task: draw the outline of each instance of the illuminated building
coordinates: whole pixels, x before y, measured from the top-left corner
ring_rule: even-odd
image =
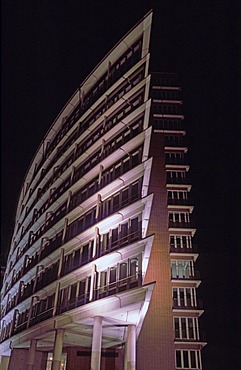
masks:
[[[184,368],[201,369],[200,350],[205,343],[199,333],[198,318],[203,312],[195,290],[201,282],[194,265],[198,255],[191,242],[195,231],[191,217],[193,207],[189,201],[190,184],[186,159],[185,129],[181,107],[180,89],[175,74],[149,73],[149,47],[152,13],[150,12],[108,54],[80,86],[60,113],[44,138],[28,170],[20,193],[13,236],[2,290],[1,309],[2,313],[0,347],[2,369],[16,369],[16,364],[22,369],[85,369],[100,370],[116,369],[135,370],[180,369]]]

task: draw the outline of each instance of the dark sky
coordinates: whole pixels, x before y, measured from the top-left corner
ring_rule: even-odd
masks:
[[[202,282],[200,292],[206,311],[202,318],[201,323],[209,344],[203,351],[203,366],[205,370],[239,370],[238,357],[240,348],[237,336],[239,330],[238,307],[240,287],[237,282],[239,275],[240,259],[238,259],[239,239],[239,193],[238,170],[240,163],[240,121],[239,103],[240,59],[238,53],[240,49],[239,24],[239,1],[209,1],[187,0],[165,1],[118,0],[86,1],[81,0],[57,1],[6,1],[2,2],[2,115],[1,222],[2,253],[7,253],[14,224],[14,216],[18,194],[27,168],[43,137],[57,114],[86,76],[124,34],[152,8],[154,13],[151,47],[152,55],[151,64],[152,70],[178,73],[182,89],[188,134],[189,152],[195,209],[195,218],[198,230],[196,238],[200,254],[198,267],[201,271]]]

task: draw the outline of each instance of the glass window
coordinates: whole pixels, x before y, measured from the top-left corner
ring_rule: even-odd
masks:
[[[85,244],[87,245],[83,246],[82,251],[82,263],[86,263],[88,260],[88,254],[89,248],[89,244]]]
[[[53,357],[53,353],[48,353],[46,366],[46,370],[51,370],[52,368]],[[61,356],[61,361],[60,366],[61,370],[66,370],[67,354],[65,353],[64,352]]]
[[[79,297],[84,296],[85,294],[86,282],[87,281],[83,280],[79,282]]]
[[[130,261],[130,276],[132,277],[132,281],[134,279],[138,279],[138,258],[132,258]]]
[[[186,322],[186,318],[181,318],[181,324],[182,338],[187,338],[187,329]]]
[[[91,226],[92,218],[92,211],[91,211],[87,213],[85,217],[85,228],[87,228]]]
[[[115,267],[111,267],[110,270],[110,278],[109,282],[112,283],[114,283],[116,280],[116,265]]]
[[[70,299],[75,299],[76,295],[77,287],[77,283],[73,285],[71,285],[70,294]]]
[[[116,228],[112,230],[111,237],[111,241],[112,247],[116,246],[118,242],[118,228]]]
[[[128,240],[128,223],[124,223],[126,224],[122,224],[121,227],[121,244],[122,244],[126,241]]]
[[[101,271],[100,276],[100,285],[99,292],[102,293],[105,291],[106,291],[107,277],[107,271]]]
[[[127,263],[121,263],[120,266],[120,274],[119,278],[120,280],[125,279],[126,279],[127,275]]]
[[[191,364],[191,368],[196,368],[196,355],[195,351],[190,351],[190,356]]]
[[[188,368],[189,366],[188,355],[188,351],[185,351],[184,349],[183,354],[183,366],[184,368]]]
[[[118,210],[119,202],[119,194],[118,194],[114,196],[113,201],[113,210],[114,212],[117,208]]]
[[[182,351],[178,350],[176,352],[176,367],[180,368],[181,366],[182,368],[181,359],[181,352]]]
[[[128,189],[124,189],[122,192],[122,206],[123,206],[128,203]]]

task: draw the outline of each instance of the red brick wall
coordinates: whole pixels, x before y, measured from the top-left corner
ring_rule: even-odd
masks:
[[[167,204],[166,178],[164,146],[164,137],[160,134],[153,134],[151,144],[151,151],[150,156],[154,156],[151,176],[150,181],[149,193],[154,192],[154,196],[148,230],[148,235],[155,234],[151,255],[144,283],[156,281],[156,283],[147,315],[146,315],[142,329],[137,344],[137,370],[156,370],[160,369],[171,370],[175,369],[174,354],[174,341],[173,330],[172,307],[171,268],[169,249],[168,217]]]

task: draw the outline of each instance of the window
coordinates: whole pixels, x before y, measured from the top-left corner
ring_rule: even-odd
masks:
[[[177,368],[181,368],[182,366],[182,364],[181,351],[177,350],[179,351],[176,351],[176,366]]]
[[[79,266],[80,260],[80,249],[76,250],[74,253],[73,260],[73,264],[74,268],[77,268]]]
[[[89,252],[89,244],[87,244],[83,246],[82,251],[82,264],[86,263],[88,262]]]
[[[187,200],[188,198],[188,196],[187,191],[168,191],[168,199],[183,200]]]
[[[116,281],[116,267],[111,267],[110,270],[110,275],[109,282],[112,283]]]
[[[178,278],[182,279],[189,278],[194,276],[194,262],[191,260],[172,260],[171,265],[172,263],[171,273],[172,271],[172,278]]]
[[[192,237],[189,235],[171,235],[170,238],[170,246],[171,248],[180,249],[186,248],[188,249],[192,248]]]
[[[111,236],[111,246],[115,247],[116,246],[117,246],[119,240],[118,239],[118,228],[114,228],[116,229],[112,229]]]
[[[124,207],[127,203],[128,205],[128,188],[126,189],[124,189],[122,193],[122,204]]]
[[[107,271],[101,271],[100,275],[99,286],[99,293],[104,293],[106,291],[107,277]]]
[[[83,297],[85,295],[86,285],[86,280],[83,280],[79,282],[79,292],[78,297]]]
[[[199,338],[199,334],[198,319],[195,317],[187,318],[189,317],[174,317],[174,319],[175,339],[198,340]]]
[[[195,307],[197,306],[196,289],[194,288],[173,288],[173,301],[174,307]]]
[[[116,194],[113,198],[113,210],[114,212],[118,209],[120,201],[120,193]]]
[[[61,307],[63,307],[67,306],[68,302],[68,297],[69,287],[67,287],[61,290]]]
[[[126,261],[125,263],[121,263],[120,266],[120,277],[119,275],[120,280],[126,279],[128,270]]]
[[[176,350],[176,368],[193,369],[201,369],[201,352],[198,350]]]
[[[55,294],[50,295],[52,296],[48,296],[47,301],[47,308],[50,309],[54,307],[54,304]]]
[[[182,184],[183,183],[185,184],[187,181],[187,173],[183,171],[167,171],[167,179],[173,183],[178,183]]]
[[[120,241],[121,245],[124,245],[122,244],[128,241],[128,222],[126,223],[121,225],[120,230],[120,235],[121,239]]]
[[[53,357],[53,353],[48,353],[47,361],[46,366],[46,370],[51,370],[52,368]],[[61,370],[66,370],[67,354],[65,353],[64,352],[61,356],[61,361],[60,366]]]
[[[102,239],[101,242],[101,255],[102,253],[104,254],[107,250],[108,252],[109,242],[109,233],[105,233],[107,234],[102,234],[101,239]]]
[[[169,212],[169,221],[172,223],[183,223],[181,224],[189,223],[190,221],[190,217],[189,213],[185,212]]]
[[[70,295],[69,299],[71,300],[75,300],[76,296],[77,288],[77,283],[72,285],[71,284],[70,291]]]
[[[154,112],[154,113],[159,114],[179,114],[180,112],[180,105],[178,104],[165,104],[161,103],[163,104],[156,104],[153,106]]]
[[[117,266],[114,266],[110,268],[109,273],[109,290],[114,289],[116,288],[117,272]]]
[[[130,260],[130,271],[131,281],[139,280],[138,279],[138,271],[139,263],[138,258],[133,258],[131,259]]]
[[[165,155],[167,165],[168,164],[184,164],[184,153],[182,152],[167,152]]]

